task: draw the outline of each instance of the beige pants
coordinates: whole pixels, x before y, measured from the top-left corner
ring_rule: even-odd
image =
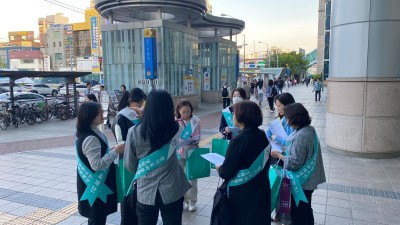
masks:
[[[193,179],[195,180],[189,180],[189,183],[193,186],[185,193],[184,198],[184,200],[187,204],[194,205],[196,204],[197,200],[198,189],[197,184],[197,179]],[[184,170],[186,174],[186,159],[181,158],[179,161],[180,166],[184,169]]]

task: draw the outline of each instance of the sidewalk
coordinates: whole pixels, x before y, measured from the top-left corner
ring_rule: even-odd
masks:
[[[75,150],[72,145],[75,121],[57,121],[53,120],[41,125],[25,126],[17,129],[11,128],[0,132],[0,154],[0,224],[19,224],[48,225],[53,224],[72,225],[87,224],[86,219],[77,214],[76,174]],[[348,157],[332,153],[327,150],[324,140],[325,132],[326,92],[322,92],[322,102],[315,102],[310,87],[299,85],[290,89],[297,102],[303,103],[309,111],[312,118],[312,124],[316,129],[320,138],[327,181],[315,191],[312,199],[315,218],[315,224],[338,225],[355,225],[400,224],[400,219],[398,215],[400,204],[400,158],[379,160]],[[218,175],[213,170],[211,177],[198,180],[199,191],[198,210],[192,213],[184,210],[183,217],[183,224],[194,225],[208,225],[212,206],[212,198],[218,185]],[[202,104],[197,113],[202,118],[202,145],[208,147],[212,138],[218,131],[221,104]],[[277,115],[265,110],[267,102],[263,101],[263,107],[264,119],[263,128]],[[119,224],[120,218],[118,212],[108,216],[107,224]]]

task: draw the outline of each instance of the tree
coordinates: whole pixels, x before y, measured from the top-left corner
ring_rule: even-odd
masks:
[[[0,68],[7,68],[7,64],[6,63],[4,59],[3,61],[3,59],[0,55]]]
[[[283,53],[273,54],[271,57],[271,67],[289,67],[291,71],[291,74],[301,74],[307,70],[309,68],[308,63],[303,54],[297,53],[294,50],[293,52],[287,53]],[[277,64],[277,60],[278,62],[278,66],[276,66]]]

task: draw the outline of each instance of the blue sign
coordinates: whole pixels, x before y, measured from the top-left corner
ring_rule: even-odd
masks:
[[[286,73],[289,77],[290,76],[291,72],[290,68],[288,68],[286,69]]]
[[[145,31],[144,39],[144,43],[145,71],[145,79],[156,79],[157,77],[157,50],[156,41],[155,30],[149,29]]]
[[[98,33],[97,20],[96,16],[92,16],[91,19],[91,35],[92,45],[92,49],[97,49],[98,47]]]

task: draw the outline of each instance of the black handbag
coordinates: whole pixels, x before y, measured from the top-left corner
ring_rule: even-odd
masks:
[[[217,190],[214,196],[213,202],[213,206],[211,216],[210,225],[229,225],[229,200],[227,194],[227,186],[224,182]]]

